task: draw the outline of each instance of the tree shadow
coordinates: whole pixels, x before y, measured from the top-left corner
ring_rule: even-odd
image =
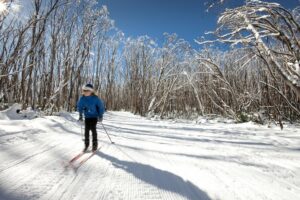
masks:
[[[29,134],[34,135],[39,133],[41,131],[37,130],[23,130],[25,131],[10,132],[6,132],[5,134],[1,134],[0,137],[1,139],[1,137],[10,136],[21,134],[23,133],[24,134]]]
[[[137,137],[135,136],[143,135],[157,137],[159,137],[154,135],[148,134],[140,134],[134,131],[134,129],[118,128],[115,126],[109,125],[105,125],[109,131],[109,134],[114,137],[119,138],[121,138],[131,140],[140,141],[145,142],[145,139],[142,139],[141,137]],[[174,145],[174,143],[168,142],[167,142],[164,140],[149,140],[146,142],[149,142],[157,144],[170,145]],[[97,127],[98,134],[99,133],[105,133],[102,127]],[[186,146],[190,146],[192,145],[183,144],[182,145]],[[120,134],[120,132],[123,133],[127,133],[125,134]]]
[[[61,124],[57,123],[53,125],[47,125],[47,126],[50,130],[53,129],[55,130],[53,131],[58,131],[54,129],[56,128],[61,129],[63,132],[64,134],[65,132],[76,135],[81,135],[81,133],[79,132],[77,132],[71,129],[67,128]]]
[[[124,161],[103,153],[104,152],[97,152],[96,154],[100,157],[105,159],[111,162],[114,167],[121,169],[131,174],[137,178],[160,189],[178,194],[184,197],[189,200],[209,200],[211,199],[205,192],[201,190],[195,185],[189,181],[184,180],[183,178],[170,172],[159,169],[152,166],[139,163],[136,162]]]
[[[70,133],[76,135],[81,135],[81,133],[79,132],[74,131],[72,126],[78,125],[80,128],[80,124],[79,124],[75,122],[75,124],[70,125],[69,128],[64,124],[60,122],[53,119],[48,119],[54,124],[45,124],[45,125],[48,129],[52,131],[57,132],[56,128],[57,129],[61,129],[64,132]]]
[[[112,125],[104,125],[106,126],[113,131],[131,134],[134,135],[140,135],[153,137],[163,139],[168,139],[176,141],[200,142],[205,143],[216,143],[236,145],[255,146],[262,146],[269,147],[274,146],[273,144],[262,142],[242,141],[241,139],[239,140],[233,141],[217,139],[212,139],[202,138],[198,136],[192,136],[194,137],[182,135],[182,136],[177,135],[165,134],[154,134],[150,132],[152,131],[140,130],[136,129],[124,128],[125,127],[120,128],[116,126]],[[201,129],[202,131],[206,131],[210,129]],[[182,130],[179,128],[175,130]]]
[[[153,153],[164,154],[172,156],[176,156],[193,158],[197,159],[208,160],[223,162],[234,163],[240,165],[248,166],[266,169],[268,168],[266,165],[245,161],[239,156],[234,156],[214,155],[210,155],[190,154],[182,153],[170,152],[162,151],[155,149],[147,149],[136,147],[134,147],[122,144],[116,144],[115,147],[119,149],[121,152],[121,147],[123,148],[130,149],[134,151],[141,152],[149,152]],[[218,163],[215,164],[218,165]]]

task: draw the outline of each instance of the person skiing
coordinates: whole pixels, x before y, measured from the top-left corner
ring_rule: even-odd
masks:
[[[82,90],[83,94],[80,98],[77,104],[77,109],[79,113],[79,121],[83,121],[83,114],[85,118],[85,147],[83,151],[84,152],[86,152],[89,146],[90,141],[89,138],[89,133],[91,130],[92,134],[92,139],[93,143],[92,147],[92,151],[96,151],[98,148],[97,132],[96,128],[97,122],[102,122],[103,118],[103,115],[105,111],[103,103],[101,99],[95,94],[94,89],[92,84],[86,84],[86,85],[82,87]]]

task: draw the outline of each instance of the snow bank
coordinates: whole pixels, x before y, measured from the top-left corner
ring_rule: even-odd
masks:
[[[21,105],[19,104],[13,104],[11,107],[3,111],[0,111],[0,120],[13,120],[28,119],[32,119],[38,117],[39,113],[38,112],[33,110],[30,108],[29,108],[25,110],[21,110]]]

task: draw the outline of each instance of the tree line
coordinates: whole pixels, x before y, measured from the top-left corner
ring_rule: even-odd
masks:
[[[289,10],[278,4],[247,0],[243,6],[226,10],[220,14],[217,29],[209,34],[215,35],[215,40],[210,41],[203,39],[197,41],[200,49],[193,49],[188,42],[174,34],[164,34],[164,44],[157,44],[152,38],[145,36],[134,38],[127,37],[114,25],[114,21],[110,19],[107,7],[98,5],[98,1],[52,0],[31,0],[31,4],[22,18],[12,8],[16,1],[6,1],[7,11],[0,13],[0,99],[1,103],[14,102],[21,103],[24,108],[29,107],[38,108],[50,114],[62,110],[72,111],[76,109],[76,103],[81,93],[81,86],[89,82],[94,84],[98,95],[104,100],[108,110],[125,110],[145,116],[157,115],[163,118],[170,117],[182,117],[189,118],[201,115],[221,115],[241,121],[254,120],[262,123],[264,117],[270,119],[296,121],[300,116],[300,8]]]

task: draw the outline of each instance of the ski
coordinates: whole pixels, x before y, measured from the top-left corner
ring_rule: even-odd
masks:
[[[85,163],[92,157],[95,155],[95,152],[92,152],[91,155],[90,155],[84,159],[80,161],[80,162],[75,168],[75,170],[77,170]]]
[[[65,168],[73,167],[73,163],[82,157],[86,152],[81,152],[75,156],[70,160],[69,159],[68,163],[65,163]]]
[[[75,171],[76,171],[85,163],[94,156],[97,152],[98,151],[102,148],[100,147],[96,150],[91,152],[91,154],[87,157],[80,161],[78,165],[76,166],[74,166]]]
[[[80,153],[74,157],[68,162],[71,163],[72,163],[79,159],[80,157],[84,155],[85,152],[82,152]]]

